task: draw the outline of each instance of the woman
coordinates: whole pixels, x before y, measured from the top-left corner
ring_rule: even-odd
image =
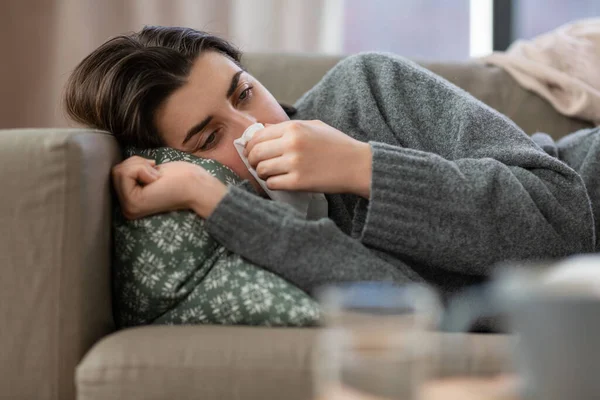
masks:
[[[110,40],[84,59],[71,76],[65,101],[69,115],[83,124],[112,132],[122,145],[140,147],[168,146],[219,161],[250,182],[245,188],[227,187],[200,168],[186,163],[168,163],[155,168],[153,162],[133,157],[113,168],[114,185],[127,218],[133,218],[174,209],[191,209],[206,220],[206,228],[222,245],[308,291],[325,282],[365,279],[424,280],[439,287],[446,294],[487,277],[493,265],[504,260],[558,257],[597,250],[595,227],[589,195],[580,175],[560,160],[546,153],[508,119],[435,75],[396,56],[365,53],[342,61],[298,101],[292,121],[270,93],[240,65],[240,53],[226,41],[205,33],[183,28],[146,27],[138,33]],[[330,217],[310,222],[288,207],[253,194],[262,192],[235,150],[233,143],[251,123],[268,124],[246,145],[247,158],[270,189],[323,192],[327,195]]]

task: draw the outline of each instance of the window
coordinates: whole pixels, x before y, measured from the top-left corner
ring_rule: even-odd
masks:
[[[344,6],[343,39],[343,53],[349,53],[370,50],[390,51],[406,57],[416,59],[461,60],[469,57],[469,14],[470,0],[373,0],[369,1],[359,0],[345,0]]]
[[[513,39],[523,38],[524,39],[529,39],[546,32],[566,23],[574,20],[600,16],[600,0],[522,0],[513,2]]]
[[[516,39],[529,39],[573,20],[600,16],[600,0],[369,0],[343,0],[342,44],[340,49],[344,53],[354,53],[367,50],[376,50],[393,52],[411,59],[457,61],[485,55],[493,50],[504,50]]]

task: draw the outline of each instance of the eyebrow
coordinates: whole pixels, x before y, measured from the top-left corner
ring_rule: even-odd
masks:
[[[235,91],[238,85],[240,77],[244,70],[239,70],[232,78],[230,85],[230,86],[227,92],[226,97],[227,98],[231,97]]]
[[[188,130],[188,131],[182,143],[184,145],[193,137],[204,129],[210,123],[214,116],[208,116],[208,117]],[[231,97],[235,91],[239,83],[240,76],[245,71],[242,69],[235,73],[231,80],[230,85],[226,94],[226,98]]]

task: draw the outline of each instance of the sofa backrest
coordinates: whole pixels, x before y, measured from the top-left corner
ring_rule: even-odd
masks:
[[[556,139],[582,128],[589,127],[589,123],[563,116],[556,111],[549,103],[532,92],[525,90],[503,70],[498,67],[486,65],[473,61],[461,63],[429,63],[421,62],[420,64],[462,88],[485,103],[509,117],[527,133],[546,132]],[[271,53],[265,54],[252,53],[244,55],[242,62],[255,77],[272,92],[278,100],[292,104],[305,92],[318,82],[325,72],[338,62],[344,56],[322,56],[307,54],[283,54]]]

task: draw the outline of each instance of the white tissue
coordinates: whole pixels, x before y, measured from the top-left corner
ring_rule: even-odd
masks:
[[[234,141],[234,145],[240,157],[249,171],[272,200],[289,204],[292,206],[308,219],[313,220],[328,216],[328,206],[326,198],[322,193],[282,191],[268,189],[265,181],[258,177],[256,171],[252,168],[247,159],[243,154],[246,145],[252,138],[257,131],[264,129],[264,125],[260,123],[255,123],[247,128],[242,135],[242,136]]]

